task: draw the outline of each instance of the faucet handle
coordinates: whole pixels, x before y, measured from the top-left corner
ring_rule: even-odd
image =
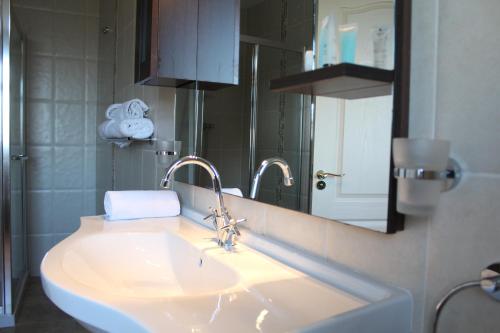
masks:
[[[202,219],[205,221],[210,220],[211,220],[212,223],[216,231],[218,229],[217,218],[217,212],[215,208],[209,207],[209,211],[210,210],[213,212]]]
[[[241,235],[238,227],[236,226],[239,224],[247,221],[247,219],[246,218],[242,218],[240,219],[231,219],[229,222],[229,224],[221,228],[221,230],[224,230],[230,232],[232,231],[233,232],[238,236],[240,236]]]

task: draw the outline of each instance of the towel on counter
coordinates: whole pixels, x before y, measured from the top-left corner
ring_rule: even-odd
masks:
[[[139,119],[144,117],[145,113],[149,108],[142,100],[138,99],[133,99],[126,102],[119,104],[113,104],[108,107],[105,113],[107,119],[114,120],[118,121],[126,119]]]
[[[228,194],[234,195],[239,197],[243,197],[243,195],[242,191],[238,188],[222,188],[222,192]]]
[[[106,219],[111,221],[116,220],[136,219],[145,218],[178,216],[180,213],[180,205],[176,191],[166,190],[158,191],[106,191],[104,199],[104,206],[106,214]]]

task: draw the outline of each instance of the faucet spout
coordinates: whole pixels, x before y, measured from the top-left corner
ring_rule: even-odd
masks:
[[[206,219],[211,218],[217,233],[217,240],[219,245],[224,247],[228,250],[230,250],[234,244],[235,237],[240,235],[237,224],[245,220],[236,220],[232,219],[224,205],[220,176],[217,170],[213,164],[207,160],[197,156],[185,156],[172,164],[166,171],[164,176],[161,181],[160,186],[167,188],[171,188],[174,173],[181,167],[192,164],[200,166],[207,171],[211,178],[214,192],[217,198],[217,207],[213,210],[213,214],[206,217]]]
[[[203,158],[196,156],[189,155],[181,158],[172,164],[166,171],[164,176],[161,181],[160,186],[167,188],[172,188],[173,178],[176,170],[184,166],[193,164],[199,166],[203,168],[208,172],[210,176],[212,181],[213,189],[217,197],[217,209],[219,213],[222,213],[224,209],[224,206],[220,176],[217,170],[213,164],[207,160]]]
[[[260,186],[261,179],[266,170],[272,165],[278,165],[282,171],[283,175],[283,182],[285,186],[289,187],[294,185],[294,179],[292,175],[292,172],[287,162],[283,159],[279,157],[272,157],[262,161],[254,176],[252,183],[250,194],[250,199],[256,199]]]

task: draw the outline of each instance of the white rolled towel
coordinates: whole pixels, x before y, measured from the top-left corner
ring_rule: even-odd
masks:
[[[178,216],[180,213],[180,205],[176,191],[166,190],[159,191],[106,191],[104,199],[104,206],[106,214],[106,219],[111,221],[116,220],[136,219],[145,218]]]
[[[243,195],[242,191],[238,188],[222,188],[222,192],[228,194],[234,195],[239,197],[243,197]]]
[[[136,139],[144,139],[148,138],[152,136],[154,132],[154,124],[150,119],[146,118],[140,119],[128,119],[122,120],[119,124],[119,131],[124,137],[128,137]]]
[[[133,99],[126,102],[119,104],[113,104],[108,107],[106,111],[106,118],[119,121],[126,119],[139,119],[144,117],[145,112],[149,110],[149,108],[142,100],[138,99]]]
[[[119,123],[113,120],[107,120],[100,124],[98,128],[98,132],[101,138],[105,139],[118,138],[122,138],[123,134],[121,133]]]
[[[120,103],[109,105],[105,112],[105,114],[106,118],[110,120],[120,118],[122,113],[123,106],[121,103]]]

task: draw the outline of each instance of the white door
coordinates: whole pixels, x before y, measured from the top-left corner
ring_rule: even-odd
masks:
[[[392,95],[373,98],[354,100],[344,100],[321,97],[316,97],[315,133],[311,213],[316,215],[382,231],[386,229],[389,180],[391,131],[392,123]],[[359,30],[356,63],[372,66],[373,60],[372,38],[370,32],[373,27],[384,24],[392,26],[393,20],[393,4],[386,1],[369,5],[361,4],[366,1],[344,1],[343,5],[337,6],[334,10],[339,24],[357,22]],[[324,180],[326,187],[322,190],[316,186],[321,179],[315,176],[319,170],[344,175],[340,177],[328,177]],[[392,50],[387,61],[389,66],[393,66]],[[337,5],[343,1],[334,1]]]

